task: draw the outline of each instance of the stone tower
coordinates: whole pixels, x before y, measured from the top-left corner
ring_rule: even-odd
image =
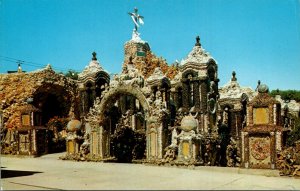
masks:
[[[97,97],[100,99],[102,95],[104,90],[108,87],[110,81],[110,77],[108,73],[102,67],[96,56],[95,52],[92,53],[93,57],[89,63],[81,73],[79,73],[79,83],[78,83],[80,95],[80,105],[81,117],[85,116],[89,111],[89,109],[93,106],[94,102]]]
[[[151,52],[149,44],[145,41],[140,39],[140,37],[136,38],[133,37],[133,38],[125,43],[124,48],[124,55],[123,70],[129,63],[132,64],[133,64],[136,69],[138,69],[141,74],[145,74],[148,72],[144,69],[147,67],[147,55]]]
[[[172,95],[177,112],[181,112],[184,116],[190,113],[196,114],[199,121],[199,125],[198,130],[201,132],[211,132],[216,131],[216,120],[217,100],[219,95],[218,90],[218,67],[215,60],[211,56],[210,54],[203,49],[201,45],[199,36],[197,36],[195,45],[192,50],[184,60],[180,63],[180,67],[179,72],[171,82],[172,86]]]
[[[246,168],[267,168],[272,169],[276,168],[277,153],[281,151],[283,146],[283,136],[284,130],[281,124],[281,119],[280,110],[281,106],[279,102],[268,94],[269,90],[265,84],[259,84],[257,88],[259,94],[253,98],[247,105],[247,123],[246,127],[242,131],[241,135],[242,141],[242,166]]]

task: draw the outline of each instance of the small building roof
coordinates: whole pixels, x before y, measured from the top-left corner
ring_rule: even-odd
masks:
[[[92,59],[89,63],[81,73],[79,73],[79,79],[83,79],[87,77],[88,76],[92,76],[101,71],[105,71],[104,70],[101,65],[99,61],[98,61],[96,57],[96,53],[94,52],[91,54],[93,55]]]
[[[243,94],[245,94],[251,99],[254,97],[255,91],[253,90],[249,87],[241,87],[237,80],[236,76],[235,78],[236,73],[234,72],[233,71],[231,80],[222,87],[219,89],[220,99],[239,99],[241,98]]]
[[[189,63],[206,64],[210,62],[212,60],[214,60],[212,56],[206,51],[202,47],[200,43],[200,39],[198,35],[196,38],[196,43],[192,50],[187,56],[186,58],[181,61],[180,65],[184,65]]]

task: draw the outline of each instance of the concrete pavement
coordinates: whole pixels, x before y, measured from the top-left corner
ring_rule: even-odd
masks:
[[[271,190],[300,190],[300,179],[289,177],[276,177],[277,171],[272,171],[254,170],[234,168],[208,167],[197,167],[193,169],[168,167],[137,164],[104,163],[90,162],[80,162],[57,160],[63,153],[47,155],[36,158],[22,158],[1,156],[1,174],[6,176],[1,178],[1,189],[6,190],[68,190],[84,190],[91,189],[95,190],[104,189],[119,189],[123,190],[144,189],[152,190],[165,189],[196,189],[217,190],[222,189]]]

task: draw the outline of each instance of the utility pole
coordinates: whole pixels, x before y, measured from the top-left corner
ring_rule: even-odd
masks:
[[[18,73],[22,73],[21,63],[23,63],[19,60],[17,61],[18,67],[17,73],[18,71]]]

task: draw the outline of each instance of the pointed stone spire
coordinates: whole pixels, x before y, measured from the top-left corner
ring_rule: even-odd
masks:
[[[103,69],[100,64],[96,56],[98,54],[94,51],[92,54],[93,57],[92,58],[90,62],[89,63],[82,72],[78,74],[80,80],[81,79],[85,79],[85,77],[90,75],[91,76],[95,75],[97,72],[102,71],[103,71]]]
[[[96,55],[98,54],[94,51],[92,54],[93,56],[92,60],[97,60]]]
[[[181,61],[181,65],[184,65],[188,63],[199,64],[205,64],[209,62],[210,61],[214,60],[211,56],[207,51],[205,51],[201,45],[200,41],[200,37],[198,36],[197,35],[195,45],[190,53],[188,54],[187,58]]]
[[[235,70],[234,72],[233,70],[232,75],[231,81],[237,81],[236,74]]]
[[[197,35],[196,40],[195,46],[201,46],[200,39],[199,35],[198,37]]]
[[[262,81],[258,80],[258,83],[256,88],[255,91],[258,91],[258,87],[260,86],[261,82]]]
[[[45,68],[45,69],[50,70],[52,70],[52,67],[50,63],[48,63],[46,67]]]

